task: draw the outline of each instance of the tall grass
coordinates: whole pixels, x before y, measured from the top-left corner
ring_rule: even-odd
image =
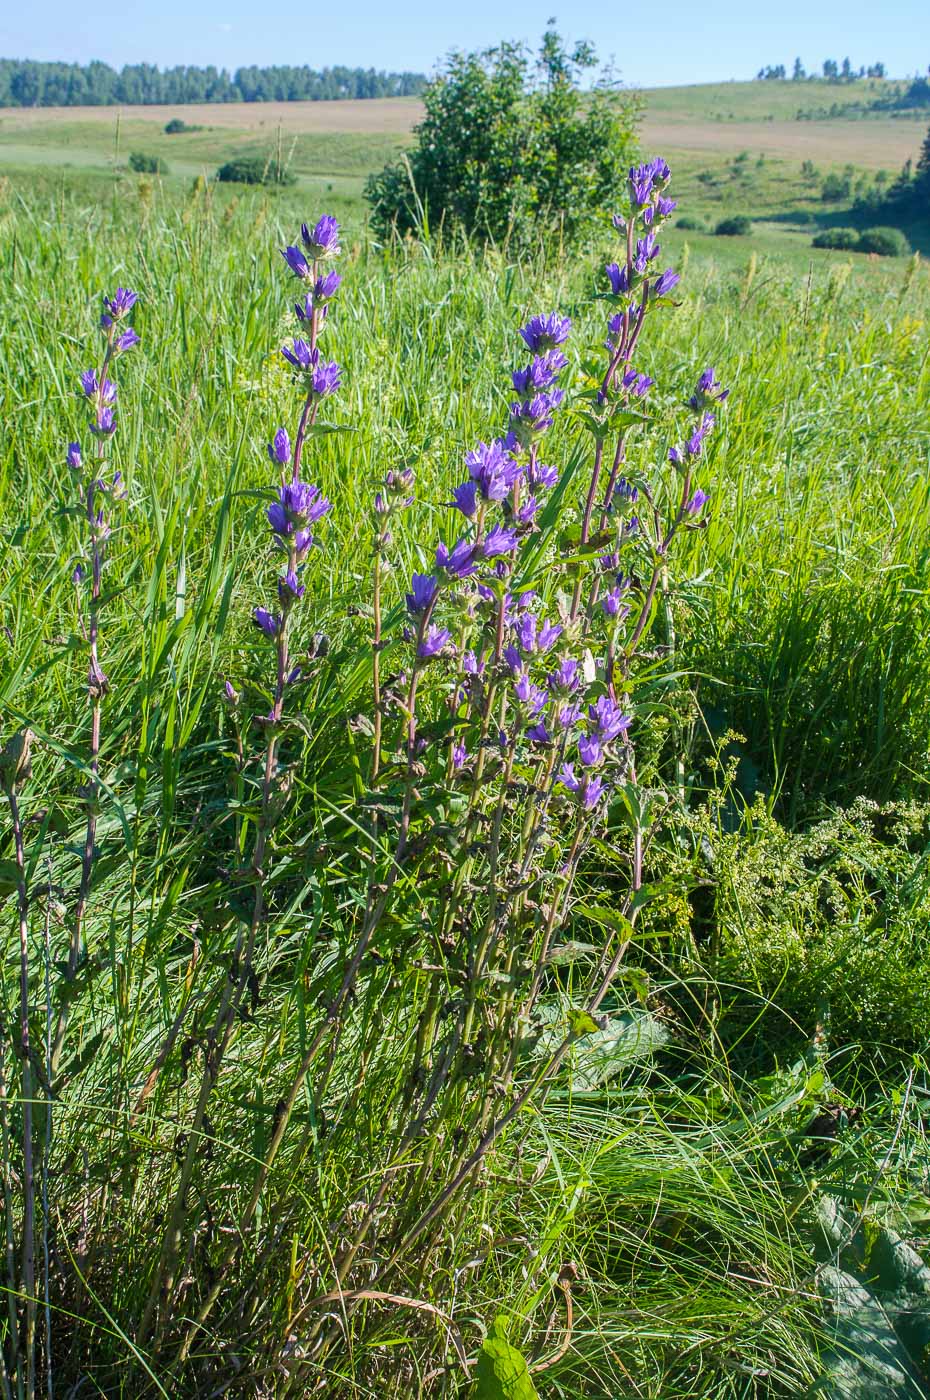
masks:
[[[406,1396],[468,1393],[471,1363],[496,1312],[506,1312],[542,1395],[714,1397],[803,1394],[822,1376],[831,1328],[817,1301],[808,1207],[825,1187],[859,1203],[879,1190],[888,1209],[906,1213],[920,1192],[921,1117],[893,1079],[930,1024],[896,1025],[884,1083],[850,1050],[834,1067],[847,1092],[871,1097],[870,1141],[813,1176],[798,1164],[801,1128],[834,1086],[828,1014],[806,1025],[800,1004],[779,1014],[779,1061],[766,1039],[781,988],[776,956],[761,973],[759,932],[775,902],[793,928],[810,851],[748,918],[753,844],[788,843],[834,804],[925,800],[930,724],[930,291],[924,269],[821,274],[806,284],[774,263],[743,274],[692,258],[684,306],[652,342],[642,367],[665,385],[713,363],[738,390],[720,434],[710,526],[692,546],[701,571],[672,607],[679,668],[693,673],[700,714],[681,691],[667,739],[699,817],[653,857],[670,890],[631,955],[626,1039],[604,1074],[579,1047],[552,1093],[490,1163],[427,1276],[410,1257],[389,1289],[347,1300],[331,1285],[333,1252],[384,1172],[384,1140],[428,983],[419,957],[389,943],[363,969],[365,987],[382,987],[374,1056],[362,1089],[348,1093],[372,1026],[351,1027],[335,1049],[326,1102],[299,1096],[289,1138],[242,1238],[243,1203],[365,897],[347,853],[360,777],[352,725],[371,675],[357,616],[368,604],[369,501],[386,468],[415,464],[424,501],[442,501],[461,474],[461,455],[507,408],[501,385],[512,328],[543,302],[570,310],[590,344],[603,313],[590,299],[590,259],[535,264],[416,245],[384,257],[359,234],[330,347],[346,371],[341,414],[353,431],[327,437],[314,477],[339,506],[309,574],[297,648],[325,632],[331,645],[303,692],[305,742],[269,891],[273,916],[261,934],[262,995],[244,1010],[204,1128],[172,1336],[182,1337],[230,1242],[239,1244],[216,1309],[185,1362],[135,1343],[203,1059],[212,983],[225,965],[231,867],[242,852],[248,802],[222,694],[224,678],[260,702],[265,682],[248,624],[257,578],[270,585],[261,530],[267,425],[284,420],[287,386],[275,355],[283,334],[277,249],[293,229],[294,204],[253,195],[226,207],[202,191],[179,203],[117,189],[100,204],[63,187],[52,195],[11,193],[1,214],[0,503],[4,548],[0,593],[0,707],[6,731],[27,723],[36,736],[29,806],[32,958],[41,968],[48,923],[50,998],[71,997],[71,1036],[58,1078],[46,1163],[52,1363],[56,1393]],[[68,942],[60,898],[79,875],[87,717],[71,575],[79,536],[57,505],[69,495],[62,449],[80,424],[74,386],[99,293],[119,280],[137,288],[143,349],[122,365],[120,459],[130,496],[115,538],[104,641],[110,685],[100,762],[101,801],[86,960],[66,986],[58,963]],[[886,999],[926,972],[923,829],[916,817],[895,848],[877,827],[861,837],[876,870],[827,929],[854,928],[883,880],[900,895],[894,916],[915,935]],[[610,903],[617,858],[606,846],[585,876],[595,902]],[[340,1340],[315,1362],[306,1300],[324,1296],[324,1327]],[[398,532],[392,606],[421,559]],[[15,1004],[18,949],[2,959],[4,1017]],[[4,1136],[6,1184],[18,1190],[18,1156]],[[717,890],[703,925],[693,895],[708,884]],[[395,1167],[420,1185],[424,1186],[414,1148]],[[33,1019],[45,1026],[44,979],[36,978]],[[1,866],[12,928],[14,883],[7,858]],[[598,933],[584,918],[571,934],[581,943]],[[14,1103],[3,1109],[4,1134],[20,1121]],[[846,988],[843,958],[823,963]]]

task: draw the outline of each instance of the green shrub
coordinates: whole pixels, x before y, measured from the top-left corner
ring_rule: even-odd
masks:
[[[678,219],[675,226],[680,229],[694,231],[707,231],[707,226],[704,220],[697,217],[685,215]]]
[[[446,226],[489,241],[519,240],[552,234],[569,238],[593,225],[598,214],[611,208],[632,155],[639,101],[605,82],[584,93],[578,83],[581,73],[597,64],[592,46],[582,43],[569,52],[552,29],[544,35],[535,76],[525,45],[509,43],[480,53],[451,55],[445,71],[428,86],[424,95],[425,117],[417,131],[417,143],[405,158],[369,178],[365,190],[375,230],[382,237]]]
[[[859,244],[859,231],[845,226],[821,231],[812,239],[812,246],[816,248],[836,250],[856,250]]]
[[[787,1037],[781,1053],[796,1053],[827,1024],[834,1046],[857,1047],[864,1063],[907,1057],[927,1044],[930,1030],[930,878],[924,853],[930,830],[930,808],[920,804],[892,803],[884,806],[863,799],[798,833],[780,825],[761,800],[746,810],[738,829],[726,831],[708,811],[698,821],[712,856],[714,891],[712,936],[719,955],[718,976],[728,985],[755,989],[752,997],[735,994],[731,1015],[756,1017],[761,1001],[777,1005],[765,1036]]]
[[[220,182],[241,183],[255,185],[263,184],[285,186],[290,186],[296,184],[296,174],[280,166],[275,156],[248,155],[235,158],[221,166],[217,172],[217,178]]]
[[[748,216],[738,215],[721,220],[716,226],[714,231],[717,236],[746,236],[752,233],[752,221]]]
[[[165,125],[164,132],[169,135],[196,132],[202,130],[201,126],[188,124],[182,118],[173,118]]]
[[[864,253],[872,253],[882,256],[898,257],[908,255],[911,251],[908,241],[902,232],[896,228],[879,226],[864,230],[859,237],[857,251]]]
[[[168,167],[162,159],[156,156],[140,152],[132,152],[129,156],[129,163],[130,169],[137,173],[148,174],[167,174]]]
[[[824,202],[837,202],[849,198],[851,191],[851,181],[846,175],[830,174],[823,181],[821,187],[821,197]]]

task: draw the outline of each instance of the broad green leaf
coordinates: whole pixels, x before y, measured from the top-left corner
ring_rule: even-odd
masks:
[[[507,1340],[508,1320],[502,1316],[496,1319],[488,1336],[484,1342],[475,1369],[475,1377],[470,1400],[538,1400],[538,1393],[532,1381],[525,1357]]]

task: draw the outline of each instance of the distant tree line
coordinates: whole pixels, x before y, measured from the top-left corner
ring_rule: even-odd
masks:
[[[163,70],[151,64],[126,65],[119,71],[97,60],[86,65],[26,60],[0,59],[0,107],[166,104],[358,99],[420,95],[426,84],[425,75],[411,72],[395,73],[338,66],[317,71],[305,66],[241,67],[231,74],[225,69],[179,66]]]
[[[875,189],[856,201],[855,207],[859,212],[880,215],[891,221],[900,220],[915,220],[930,226],[930,129],[929,127],[916,163],[908,160],[895,180],[885,189]]]
[[[854,69],[849,58],[844,58],[841,64],[831,58],[823,61],[821,73],[807,73],[800,58],[795,59],[791,76],[792,81],[818,80],[836,83],[845,83],[867,78],[885,79],[886,75],[885,65],[879,62]],[[785,64],[763,66],[756,75],[758,80],[787,80],[788,74]]]

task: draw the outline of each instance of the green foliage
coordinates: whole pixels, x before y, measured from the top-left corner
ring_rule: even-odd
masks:
[[[498,1316],[482,1346],[475,1369],[475,1378],[470,1400],[538,1400],[538,1393],[532,1381],[525,1358],[508,1339],[510,1320],[504,1316]]]
[[[424,91],[425,118],[416,131],[416,143],[403,161],[391,164],[369,179],[365,189],[374,227],[381,238],[447,228],[495,242],[553,236],[571,239],[589,230],[616,198],[632,153],[639,103],[605,79],[583,94],[579,76],[597,63],[591,46],[579,43],[570,53],[553,30],[545,33],[535,70],[524,45],[506,44],[481,53],[451,55],[446,70]]]
[[[821,185],[821,197],[824,202],[838,202],[849,198],[851,194],[851,181],[847,175],[843,174],[831,173],[824,178]]]
[[[202,129],[199,125],[186,123],[182,118],[172,118],[164,127],[165,134],[169,135],[198,132]]]
[[[392,1105],[410,1091],[402,1073],[431,952],[416,921],[391,929],[363,970],[384,1052],[354,1102],[358,1045],[349,1037],[333,1061],[325,1104],[304,1098],[206,1342],[187,1371],[156,1367],[163,1390],[180,1397],[239,1380],[251,1395],[275,1353],[283,1390],[406,1400],[420,1387],[464,1392],[489,1370],[483,1330],[503,1308],[517,1320],[508,1342],[525,1361],[557,1352],[566,1322],[558,1271],[576,1260],[574,1333],[565,1356],[537,1377],[541,1394],[607,1400],[635,1391],[676,1400],[807,1394],[871,1344],[818,1306],[805,1177],[791,1147],[825,1088],[823,1066],[782,1067],[825,1037],[842,1078],[866,1096],[864,1133],[847,1134],[833,1169],[848,1235],[868,1195],[870,1236],[924,1237],[925,1121],[901,1106],[899,1064],[924,1094],[922,1048],[930,1037],[926,808],[902,797],[923,790],[930,722],[930,501],[926,477],[929,297],[922,277],[885,263],[793,268],[764,252],[756,283],[745,273],[745,247],[690,254],[699,289],[651,346],[646,368],[663,384],[686,363],[713,363],[735,391],[705,470],[712,501],[697,580],[668,599],[681,670],[699,676],[700,718],[683,689],[663,700],[663,740],[648,762],[670,774],[680,747],[692,820],[649,856],[656,890],[615,1003],[580,1037],[541,1112],[500,1146],[465,1210],[447,1220],[442,1262],[424,1278],[420,1259],[398,1268],[391,1303],[367,1300],[322,1374],[304,1352],[307,1319],[286,1330],[334,1246],[327,1211],[357,1219],[384,1168]],[[100,770],[107,787],[86,959],[72,985],[61,976],[62,918],[40,862],[30,889],[42,1028],[41,941],[49,908],[52,1007],[67,997],[84,1031],[56,1100],[49,1179],[70,1317],[52,1320],[59,1393],[91,1373],[101,1393],[133,1395],[149,1383],[131,1349],[208,1028],[231,965],[242,891],[231,853],[255,812],[238,779],[233,721],[220,700],[225,675],[252,697],[266,684],[246,620],[264,541],[267,424],[283,420],[276,247],[306,207],[306,191],[156,191],[142,257],[136,183],[89,176],[61,181],[36,176],[1,214],[1,385],[11,436],[0,470],[4,547],[0,688],[5,714],[37,720],[29,846],[48,817],[63,886],[73,886],[84,774],[76,764],[82,715],[69,525],[48,508],[69,490],[60,445],[81,421],[72,397],[91,302],[114,274],[139,287],[143,347],[120,365],[121,453],[130,496],[108,578],[127,581],[107,611],[108,712]],[[333,328],[356,432],[326,437],[319,482],[338,505],[306,580],[316,602],[299,641],[330,635],[330,662],[300,684],[292,802],[276,835],[271,937],[261,951],[262,999],[236,1023],[233,1057],[217,1085],[190,1202],[195,1244],[185,1268],[186,1298],[207,1286],[218,1249],[236,1232],[278,1105],[332,989],[365,888],[346,878],[365,820],[353,757],[368,619],[354,616],[365,594],[370,490],[389,462],[416,462],[420,517],[461,478],[461,451],[496,422],[518,315],[569,299],[581,338],[602,334],[603,304],[589,302],[589,269],[520,259],[501,274],[495,254],[374,256],[361,242]],[[594,861],[586,907],[553,947],[553,1027],[565,1027],[584,966],[622,938],[610,845]],[[879,1288],[866,1248],[841,1262],[845,1303],[885,1309],[883,1347],[920,1316],[918,1291]],[[734,722],[749,738],[733,747],[739,775],[716,806],[703,724],[717,732]],[[52,281],[67,288],[38,368],[32,316]],[[402,1163],[411,1214],[425,1201],[419,1151]],[[182,1011],[174,1052],[138,1115],[135,1105]],[[62,705],[75,714],[67,745],[47,741]],[[80,1262],[92,1299],[67,1252],[92,1225]],[[2,971],[7,998],[16,996],[10,938]],[[397,576],[423,563],[401,540]],[[455,1373],[454,1325],[472,1367]],[[14,868],[6,842],[0,892],[9,895]],[[570,452],[572,427],[566,418],[552,451]],[[405,1308],[404,1301],[429,1302],[452,1320]]]
[[[168,170],[167,164],[158,156],[140,152],[132,152],[129,156],[129,163],[130,169],[137,173],[154,174],[165,174]]]
[[[296,176],[293,171],[281,166],[275,156],[250,155],[237,157],[225,163],[218,169],[216,179],[223,183],[237,183],[253,185],[270,185],[287,186],[296,184]]]
[[[835,250],[854,250],[858,247],[860,235],[857,229],[843,227],[837,227],[821,231],[812,239],[812,246],[816,248]]]
[[[0,59],[0,107],[162,104],[313,100],[410,96],[419,94],[426,81],[422,74],[377,72],[372,69],[336,67],[317,72],[307,67],[243,67],[232,73],[212,67],[179,66],[162,70],[151,64],[126,65],[118,72],[99,60],[86,64]]]
[[[707,225],[704,220],[694,216],[683,215],[676,220],[675,227],[686,231],[707,231]]]
[[[718,949],[718,971],[733,985],[753,989],[753,999],[734,998],[731,1015],[757,1015],[755,997],[770,1000],[779,1009],[770,1017],[770,1037],[783,1036],[792,1051],[814,1038],[820,1024],[828,1027],[831,1044],[854,1048],[873,1065],[904,1059],[930,1042],[930,808],[916,805],[879,806],[863,800],[798,833],[787,829],[757,800],[730,832],[714,822],[711,808],[700,819],[714,900],[707,935]]]
[[[859,236],[857,251],[864,253],[870,253],[885,257],[906,257],[911,251],[907,238],[900,230],[892,227],[882,227],[878,226],[863,230]]]
[[[752,232],[752,220],[747,216],[740,215],[726,218],[718,222],[714,230],[715,234],[719,236],[749,236]]]

